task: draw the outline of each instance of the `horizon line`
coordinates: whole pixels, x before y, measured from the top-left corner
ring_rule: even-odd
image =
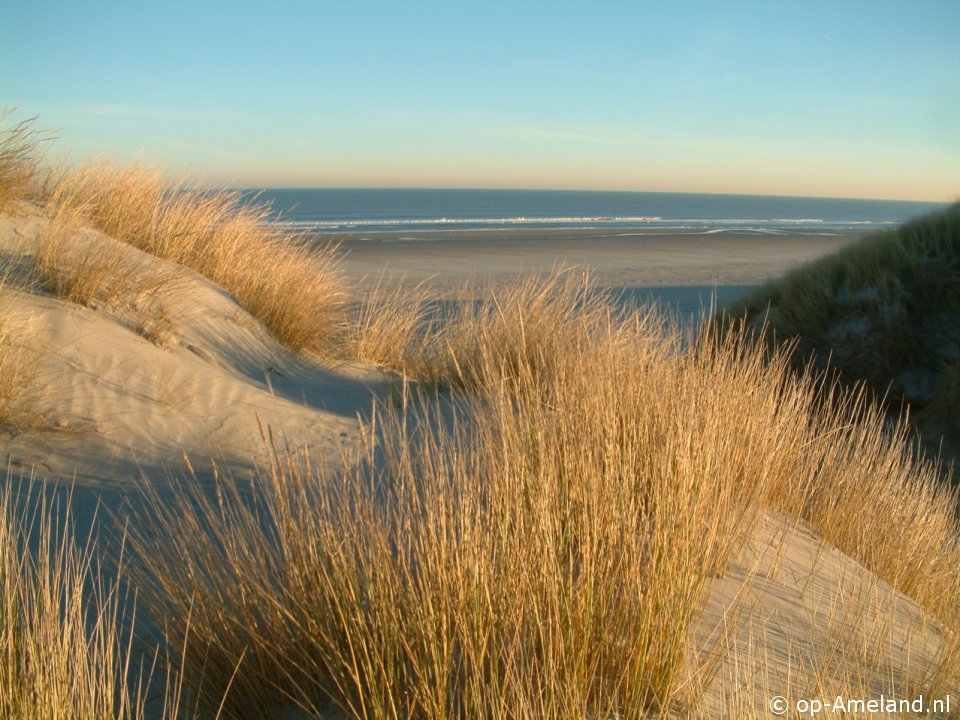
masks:
[[[375,191],[506,192],[531,192],[620,194],[677,195],[698,195],[724,197],[751,197],[808,199],[823,200],[842,200],[949,205],[960,203],[960,192],[951,200],[918,199],[835,195],[808,195],[802,194],[704,191],[654,190],[624,190],[620,189],[527,187],[464,186],[452,187],[426,186],[350,186],[319,185],[315,186],[299,185],[259,185],[239,186],[227,185],[225,189],[239,191],[286,190]]]

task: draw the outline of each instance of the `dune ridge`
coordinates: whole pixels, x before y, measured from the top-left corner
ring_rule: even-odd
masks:
[[[956,411],[960,398],[960,222],[960,203],[945,210],[919,218],[895,230],[862,239],[843,249],[794,270],[756,290],[725,310],[728,320],[748,322],[772,344],[793,343],[794,366],[800,368],[809,363],[836,373],[839,380],[849,385],[864,383],[895,415],[909,408],[912,423],[920,432],[930,453],[954,458],[960,447],[960,424]]]
[[[2,555],[4,621],[0,629],[0,697],[17,699],[16,713],[61,717],[474,718],[768,717],[771,697],[955,697],[960,675],[960,549],[956,491],[942,484],[938,467],[911,452],[904,425],[893,427],[869,398],[789,370],[790,356],[705,324],[698,337],[685,337],[654,309],[620,307],[580,272],[566,271],[486,290],[485,300],[444,318],[429,314],[427,293],[350,295],[332,254],[307,255],[296,245],[224,242],[215,262],[161,249],[164,223],[119,225],[106,210],[123,207],[123,218],[159,217],[172,201],[181,229],[209,211],[211,194],[185,193],[138,168],[43,175],[32,165],[26,183],[15,178],[33,159],[21,126],[0,143],[0,245],[5,265],[0,293],[0,336],[19,338],[0,347],[0,409],[16,389],[0,428],[6,469]],[[31,551],[15,491],[23,486],[72,485],[68,516],[102,506],[100,535],[124,542],[120,563],[112,541],[39,527],[49,552]],[[323,321],[290,336],[265,308],[288,307],[284,298],[262,304],[228,277],[230,265],[252,262],[264,273],[273,259],[286,268],[283,291],[296,306],[301,294],[330,292]],[[136,591],[136,644],[125,644],[133,617],[120,611],[113,578]],[[79,614],[32,605],[33,587],[53,587]],[[63,671],[78,651],[94,670],[67,681]],[[29,629],[60,626],[75,643],[58,645]],[[212,214],[227,227],[232,199]],[[121,698],[84,707],[79,698]],[[143,205],[128,188],[150,188]],[[89,612],[104,620],[89,628],[82,619]],[[315,289],[310,269],[326,273]]]

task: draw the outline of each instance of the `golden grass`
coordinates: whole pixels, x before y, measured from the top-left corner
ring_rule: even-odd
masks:
[[[121,595],[117,584],[104,581],[97,568],[93,543],[78,548],[71,539],[73,530],[69,523],[57,525],[53,508],[42,505],[26,510],[37,498],[18,499],[12,479],[0,494],[0,718],[46,718],[50,720],[138,720],[144,717],[144,699],[128,686],[132,671],[130,647],[122,636]],[[174,720],[177,714],[172,705],[161,713],[164,720]]]
[[[310,248],[303,237],[278,234],[265,225],[270,211],[265,205],[246,202],[240,192],[191,190],[182,184],[169,184],[159,172],[134,165],[123,168],[107,164],[89,164],[65,172],[49,184],[47,204],[50,213],[73,212],[107,234],[154,255],[187,266],[225,288],[282,343],[295,352],[329,356],[339,351],[345,328],[345,296],[332,247]]]
[[[464,395],[405,395],[402,408],[379,408],[357,463],[335,471],[314,464],[309,452],[273,447],[270,467],[250,486],[218,477],[214,497],[189,480],[172,502],[147,488],[152,505],[140,515],[135,539],[144,604],[168,637],[176,668],[202,713],[243,717],[298,708],[318,714],[331,702],[351,718],[637,718],[674,712],[696,715],[718,659],[699,655],[693,637],[707,592],[763,516],[801,522],[887,583],[917,601],[944,638],[939,665],[918,675],[912,689],[943,692],[960,686],[960,532],[957,491],[939,483],[937,468],[909,453],[905,427],[887,428],[883,414],[860,395],[790,371],[790,348],[766,353],[745,336],[708,327],[699,338],[680,338],[655,311],[619,312],[585,278],[566,271],[487,291],[480,304],[463,304],[447,318],[430,313],[423,288],[394,297],[379,283],[360,304],[351,327],[332,253],[265,230],[268,208],[244,203],[239,193],[193,191],[137,166],[88,165],[41,179],[51,223],[37,244],[36,269],[57,296],[88,305],[124,303],[156,283],[110,243],[78,243],[71,235],[82,221],[140,249],[194,269],[225,288],[293,351],[330,356],[343,353],[393,366],[428,387],[464,389]],[[97,579],[91,550],[57,540],[44,513],[37,529],[13,512],[8,488],[0,524],[0,716],[142,717],[143,707],[128,689],[129,649],[121,644],[118,586]],[[847,600],[829,618],[833,642],[792,680],[794,693],[821,694],[833,688],[864,692],[863,666],[884,667],[880,641],[851,648],[872,613]],[[0,136],[0,210],[37,188],[35,141],[29,121]],[[31,364],[3,302],[0,286],[0,423],[14,426]],[[162,343],[167,322],[160,316],[143,320],[141,333]],[[836,282],[797,312],[822,315]],[[180,707],[179,686],[167,686],[168,708]],[[756,705],[734,693],[728,707],[748,710]],[[23,550],[31,532],[42,539],[35,555]]]
[[[430,301],[428,286],[420,284],[411,288],[379,278],[364,294],[356,309],[347,351],[351,357],[386,365],[429,387],[445,389],[456,388],[474,388],[483,383],[490,372],[507,374],[524,360],[545,368],[567,344],[581,344],[596,323],[602,324],[610,320],[607,295],[592,287],[589,277],[569,270],[559,269],[550,274],[517,279],[515,283],[486,287],[481,291],[479,300],[464,299],[443,303]],[[494,367],[484,367],[484,347],[498,347]],[[465,288],[464,298],[472,297],[471,288]]]
[[[451,316],[436,318],[428,332],[422,336],[406,367],[413,378],[427,385],[443,388],[477,388],[495,377],[512,377],[524,367],[532,373],[534,383],[541,376],[548,376],[555,363],[564,354],[584,345],[592,332],[601,332],[612,321],[607,296],[592,286],[589,276],[569,270],[560,269],[547,275],[519,278],[515,283],[485,288],[479,302],[461,301]]]
[[[382,274],[362,295],[353,313],[348,345],[346,349],[348,356],[382,365],[407,373],[419,355],[419,348],[428,330],[427,326],[432,314],[429,302],[429,289],[422,283],[410,288],[401,288],[387,280]]]
[[[113,311],[126,320],[132,330],[160,348],[175,345],[175,322],[160,299],[172,297],[183,285],[184,276],[175,266],[159,267],[140,252],[126,244],[84,229],[82,222],[72,210],[62,207],[53,216],[48,218],[37,236],[33,261],[34,268],[42,284],[57,298],[92,308]]]
[[[10,124],[12,110],[2,109],[0,113],[0,213],[8,212],[15,204],[29,195],[39,170],[40,155],[38,146],[41,139],[40,134],[34,127],[35,118],[29,118]]]
[[[58,298],[90,307],[117,308],[134,304],[140,298],[157,293],[173,280],[173,272],[147,267],[125,246],[108,238],[81,237],[81,223],[71,211],[61,207],[47,222],[37,239],[34,259],[36,271],[44,285]]]
[[[936,469],[904,452],[902,430],[886,433],[877,413],[852,396],[821,405],[816,381],[790,374],[786,352],[769,358],[741,336],[704,337],[684,350],[655,313],[617,314],[595,299],[583,281],[557,277],[520,286],[436,335],[443,337],[433,378],[473,388],[451,420],[439,401],[416,396],[400,414],[384,408],[360,464],[332,474],[314,466],[308,453],[275,452],[269,472],[248,487],[221,478],[214,502],[195,484],[183,488],[174,504],[155,497],[137,540],[144,567],[144,596],[151,612],[171,623],[173,638],[193,632],[194,648],[180,659],[185,676],[206,678],[198,692],[220,696],[237,671],[226,709],[236,717],[270,713],[294,703],[314,712],[329,699],[351,718],[507,718],[635,717],[696,706],[699,675],[690,639],[711,577],[723,570],[761,514],[773,509],[809,525],[893,586],[917,599],[951,639],[960,631],[956,494],[935,484]],[[939,672],[945,684],[957,682],[956,655],[946,654]]]
[[[801,507],[799,497],[789,509],[809,523],[815,532],[924,607],[934,617],[960,632],[960,527],[957,520],[957,489],[945,484],[936,466],[913,457],[906,426],[902,424],[893,430],[886,429],[887,420],[882,408],[865,407],[861,396],[852,396],[843,412],[851,421],[811,439],[808,451],[819,463],[816,474],[807,479],[811,486]]]

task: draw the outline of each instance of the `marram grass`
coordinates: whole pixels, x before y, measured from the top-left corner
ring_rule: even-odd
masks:
[[[269,207],[247,201],[240,192],[193,190],[181,184],[171,184],[157,171],[135,165],[121,167],[108,164],[89,164],[65,171],[49,182],[46,205],[51,215],[69,213],[88,222],[106,234],[146,252],[193,269],[227,290],[283,344],[294,352],[328,357],[338,352],[344,340],[346,318],[345,293],[332,248],[309,247],[304,238],[277,233],[268,227]]]
[[[27,487],[27,481],[16,482],[7,468],[6,485],[0,493],[0,717],[13,719],[78,720],[144,720],[150,667],[135,667],[122,611],[123,595],[118,582],[105,580],[98,564],[96,546],[90,541],[81,546],[74,543],[69,512],[66,518],[35,495],[17,495]],[[162,720],[177,719],[176,702],[156,703],[153,716]],[[174,699],[179,685],[169,682],[169,700]]]
[[[18,202],[29,197],[40,170],[40,144],[44,137],[34,126],[35,118],[27,118],[13,122],[15,112],[3,107],[0,111],[0,213],[8,212],[15,207]]]
[[[143,168],[90,165],[39,179],[28,125],[0,137],[0,205],[38,197],[52,216],[76,218],[138,248],[194,269],[226,288],[292,350],[325,356],[346,352],[393,365],[427,388],[455,388],[458,394],[411,391],[400,408],[379,408],[354,461],[329,469],[304,450],[272,446],[272,462],[250,485],[221,474],[214,494],[188,479],[172,502],[147,488],[154,502],[135,524],[136,589],[157,627],[166,628],[172,661],[166,717],[187,706],[202,716],[265,717],[320,712],[332,705],[353,718],[631,718],[702,713],[701,692],[717,662],[698,653],[692,638],[706,593],[762,517],[802,523],[922,606],[945,640],[939,666],[919,687],[956,689],[960,675],[960,565],[956,492],[939,484],[936,468],[906,451],[904,428],[889,429],[868,399],[788,371],[787,351],[762,352],[737,332],[681,341],[655,312],[615,312],[588,282],[567,272],[487,293],[484,301],[441,320],[425,315],[422,295],[370,297],[350,330],[333,257],[264,230],[265,209],[246,205],[237,194],[188,191]],[[37,551],[26,551],[27,526],[6,492],[0,524],[0,715],[18,717],[138,718],[143,714],[124,637],[117,586],[97,578],[92,550],[59,541],[42,517]],[[899,251],[875,248],[854,256],[856,274],[811,273],[817,292],[797,293],[796,321],[830,322],[829,297],[841,275],[849,297],[870,307],[874,285],[906,303],[905,284],[883,274]],[[69,244],[52,235],[46,284],[68,300],[108,304],[119,297],[109,256],[70,259]],[[26,384],[8,336],[17,322],[0,313],[0,405]],[[831,654],[796,685],[815,691],[835,681],[852,692],[863,689],[856,671],[835,672]],[[733,688],[726,715],[750,716],[751,700]],[[920,233],[937,253],[940,234]]]
[[[333,472],[316,464],[309,452],[275,448],[270,467],[249,485],[220,477],[215,501],[195,482],[181,488],[174,504],[155,495],[135,540],[144,568],[141,583],[148,611],[171,622],[173,638],[190,627],[195,643],[179,660],[184,677],[205,677],[196,694],[217,697],[233,682],[224,710],[233,716],[266,715],[294,705],[316,711],[333,703],[349,718],[642,718],[666,712],[695,713],[712,666],[694,651],[693,634],[706,593],[764,513],[807,523],[825,541],[834,543],[888,583],[915,598],[953,639],[960,628],[960,576],[946,569],[960,567],[955,493],[936,484],[936,469],[904,452],[902,430],[891,435],[855,395],[822,405],[817,382],[790,374],[785,352],[771,358],[740,335],[705,337],[683,349],[654,313],[620,314],[583,301],[581,287],[557,278],[509,291],[518,308],[536,308],[571,328],[553,336],[530,331],[549,325],[547,318],[508,313],[503,301],[495,323],[471,325],[478,334],[466,339],[471,364],[452,363],[472,391],[456,400],[412,394],[401,412],[381,409],[358,463]],[[946,643],[937,682],[956,682],[957,658]],[[448,335],[448,357],[462,356]],[[867,501],[871,512],[848,512]]]
[[[909,405],[912,417],[934,451],[945,436],[948,450],[960,451],[960,421],[954,411],[960,401],[956,378],[960,376],[960,203],[907,223],[895,230],[870,236],[832,255],[812,262],[786,274],[723,311],[727,321],[745,320],[773,343],[792,343],[797,368],[812,362],[818,367],[829,367],[846,384],[864,383],[876,397],[882,398],[895,413]]]

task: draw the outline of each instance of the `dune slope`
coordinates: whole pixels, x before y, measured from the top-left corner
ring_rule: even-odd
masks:
[[[72,228],[66,236],[63,269],[89,263],[106,265],[105,281],[83,304],[59,297],[50,289],[55,275],[42,275],[35,260],[59,229],[42,212],[22,206],[18,215],[0,218],[0,250],[6,259],[5,314],[16,319],[20,343],[34,351],[31,382],[21,390],[24,421],[0,427],[0,450],[9,476],[25,475],[74,484],[109,503],[115,490],[144,474],[153,483],[182,470],[184,454],[195,468],[214,462],[232,474],[257,478],[256,466],[268,465],[263,434],[271,433],[275,445],[310,446],[314,462],[335,469],[358,447],[372,403],[390,397],[398,381],[394,373],[373,365],[344,361],[331,367],[291,354],[225,290],[185,267],[154,257],[88,227]],[[789,693],[793,700],[833,691],[873,695],[892,692],[908,697],[929,687],[951,650],[949,634],[915,602],[865,569],[863,565],[817,538],[806,526],[766,510],[723,572],[709,579],[690,644],[691,652],[680,675],[674,708],[690,716],[766,717],[770,696]],[[277,711],[284,717],[298,717],[300,711],[290,706]]]
[[[34,468],[53,477],[87,483],[120,483],[144,469],[168,467],[185,453],[195,462],[219,459],[235,467],[249,467],[262,444],[261,425],[296,444],[309,439],[321,452],[338,456],[340,448],[356,440],[357,415],[369,412],[374,395],[390,386],[390,374],[373,366],[345,363],[332,370],[287,352],[230,294],[193,271],[142,252],[90,229],[76,230],[69,239],[76,258],[106,258],[128,275],[124,287],[104,302],[94,299],[90,307],[54,298],[32,267],[38,244],[50,230],[51,221],[36,213],[15,218],[0,218],[0,247],[11,265],[6,285],[8,312],[19,319],[22,340],[39,352],[32,384],[23,390],[34,418],[27,432],[4,431],[4,459],[15,467]]]
[[[909,223],[898,230],[866,238],[836,253],[796,269],[726,309],[729,318],[746,318],[757,329],[765,324],[768,336],[776,343],[796,342],[795,356],[798,367],[813,361],[816,366],[833,368],[846,383],[864,382],[895,411],[909,405],[915,423],[934,452],[945,440],[947,454],[955,456],[960,447],[960,415],[955,411],[960,404],[960,204]]]

